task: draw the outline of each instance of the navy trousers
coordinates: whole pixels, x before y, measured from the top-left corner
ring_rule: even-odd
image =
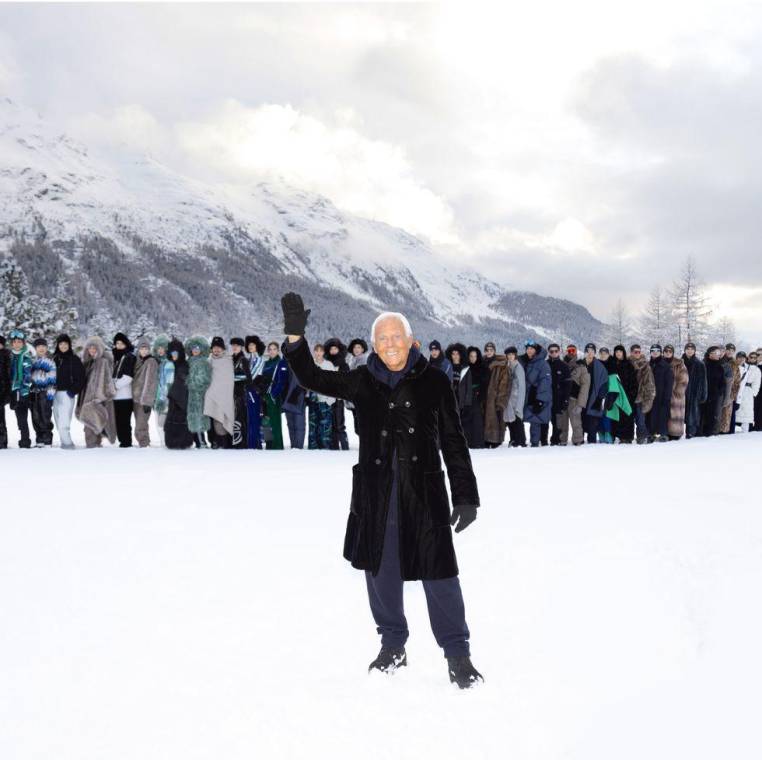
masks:
[[[395,648],[405,646],[409,633],[403,605],[403,581],[401,576],[399,553],[399,531],[397,521],[397,502],[392,498],[388,513],[382,558],[378,575],[374,576],[366,570],[366,580],[371,611],[384,647]],[[470,656],[469,640],[470,634],[466,623],[463,597],[458,577],[422,581],[426,598],[431,627],[438,645],[444,650],[445,657]]]

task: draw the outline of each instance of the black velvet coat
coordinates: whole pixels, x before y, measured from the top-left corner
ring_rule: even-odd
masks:
[[[393,477],[392,467],[396,457],[397,471],[401,576],[405,580],[454,578],[458,572],[451,531],[449,501],[437,443],[438,438],[448,473],[452,501],[455,506],[479,505],[477,485],[451,385],[445,374],[429,366],[422,356],[394,389],[374,377],[365,365],[346,373],[322,370],[316,366],[306,341],[302,339],[296,344],[283,343],[283,353],[301,385],[318,393],[354,402],[357,413],[360,443],[359,461],[353,468],[352,494],[344,545],[344,556],[356,568],[378,573],[381,559]]]

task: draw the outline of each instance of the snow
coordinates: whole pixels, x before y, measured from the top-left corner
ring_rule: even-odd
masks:
[[[379,646],[367,603],[363,576],[340,558],[355,452],[171,451],[130,449],[1,451],[0,625],[0,757],[15,760],[207,760],[211,758],[539,758],[545,759],[748,758],[758,757],[758,684],[762,677],[760,591],[762,584],[762,519],[757,496],[762,434],[643,447],[587,447],[562,449],[477,451],[472,454],[483,501],[478,521],[455,538],[475,663],[487,679],[482,689],[460,693],[449,684],[444,662],[430,632],[421,584],[407,584],[409,667],[392,678],[365,675]]]

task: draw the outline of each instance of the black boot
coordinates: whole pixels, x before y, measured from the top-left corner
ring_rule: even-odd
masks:
[[[484,682],[483,676],[475,669],[468,656],[462,656],[458,657],[447,657],[450,681],[457,684],[460,689],[465,689],[472,688],[479,682]]]
[[[394,648],[382,647],[376,659],[369,665],[368,672],[370,673],[375,670],[391,675],[399,668],[407,666],[407,662],[406,653],[404,647]]]

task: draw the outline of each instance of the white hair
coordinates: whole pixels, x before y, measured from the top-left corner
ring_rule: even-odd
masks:
[[[393,318],[401,322],[405,331],[406,337],[413,337],[412,329],[408,320],[402,313],[396,312],[390,312],[386,311],[377,316],[372,325],[370,333],[370,341],[372,345],[375,345],[375,331],[378,324],[383,320]]]

